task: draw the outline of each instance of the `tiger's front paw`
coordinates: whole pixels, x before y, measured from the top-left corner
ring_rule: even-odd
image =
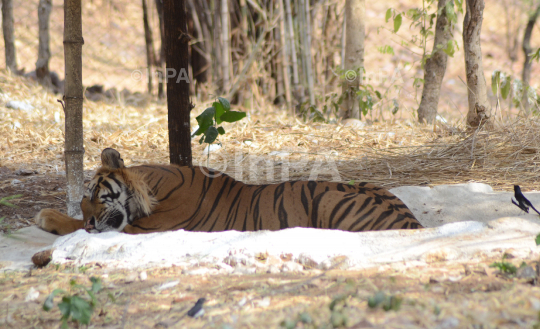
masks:
[[[48,232],[59,235],[65,235],[73,232],[79,229],[82,229],[84,225],[84,221],[75,219],[68,216],[56,210],[50,209],[42,209],[34,218],[35,223],[42,229]]]

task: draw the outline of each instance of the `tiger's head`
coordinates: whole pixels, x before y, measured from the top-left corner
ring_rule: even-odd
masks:
[[[129,170],[125,167],[119,152],[111,148],[106,148],[101,155],[102,165],[88,185],[81,202],[85,230],[91,233],[96,233],[110,231],[122,231],[125,226],[140,218],[150,215],[153,207],[156,202],[144,180],[143,175]]]

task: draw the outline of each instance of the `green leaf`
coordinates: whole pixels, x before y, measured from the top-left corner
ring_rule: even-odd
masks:
[[[510,91],[511,82],[510,84],[511,78],[512,77],[506,77],[508,76],[504,75],[501,80],[501,95],[505,100],[508,96]]]
[[[443,50],[448,56],[453,57],[454,53],[455,53],[454,42],[453,40],[449,40],[446,46]]]
[[[394,9],[390,8],[386,11],[385,19],[386,23],[387,23],[392,16],[393,10]]]
[[[399,30],[402,23],[402,16],[403,15],[399,14],[394,18],[394,31],[396,34]]]
[[[71,296],[71,317],[80,323],[85,324],[89,324],[93,310],[93,306],[87,301],[83,299],[78,296]]]
[[[348,183],[348,185],[352,185],[351,186],[355,184],[355,180],[350,180]]]
[[[215,118],[216,124],[219,124],[223,121],[219,118],[225,113],[225,110],[221,103],[217,102],[215,102],[211,105],[214,107],[215,111]]]
[[[211,107],[206,109],[203,113],[196,117],[199,127],[195,133],[191,136],[200,135],[205,132],[208,128],[208,127],[212,126],[214,121],[215,111],[216,111],[214,107]]]
[[[218,97],[219,102],[220,102],[223,107],[225,111],[229,111],[230,109],[230,103],[227,99],[222,97]]]
[[[497,93],[500,82],[500,76],[501,72],[499,70],[495,70],[492,74],[492,91],[494,96],[496,96],[499,94]]]
[[[214,142],[219,134],[217,129],[215,127],[211,126],[212,127],[209,127],[205,133],[206,137],[204,141],[206,143],[210,144]]]
[[[65,291],[61,289],[55,289],[46,299],[43,305],[43,309],[46,311],[47,311],[51,310],[54,306],[54,304],[53,300],[55,296],[61,293],[65,293]]]
[[[369,297],[368,300],[368,305],[370,308],[374,308],[378,306],[380,304],[385,301],[386,297],[387,296],[383,293],[385,292],[378,291],[373,297]]]
[[[536,237],[535,242],[537,246],[540,245],[540,235],[539,233]]]
[[[220,126],[220,127],[217,128],[218,133],[221,135],[225,134],[225,132],[224,128]]]
[[[102,288],[102,284],[100,278],[95,277],[91,277],[90,279],[92,283],[92,287],[91,289],[94,293],[98,293]]]
[[[221,116],[221,120],[225,122],[229,122],[230,123],[238,121],[247,116],[245,112],[237,111],[227,111]]]
[[[71,297],[65,296],[62,298],[62,302],[58,304],[58,306],[62,314],[66,319],[70,317],[69,316],[71,312]]]
[[[393,105],[392,114],[394,115],[398,112],[399,108],[399,104],[397,100],[397,99],[394,98],[393,101]]]
[[[516,78],[513,82],[512,85],[512,101],[515,107],[519,107],[521,103],[523,95],[523,85],[521,80]]]
[[[202,144],[204,141],[205,136],[204,135],[202,136],[201,137],[199,141],[199,144]]]

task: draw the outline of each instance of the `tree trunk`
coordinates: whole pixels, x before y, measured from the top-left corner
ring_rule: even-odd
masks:
[[[346,16],[345,37],[346,39],[345,46],[344,71],[345,75],[343,82],[342,91],[345,97],[344,98],[341,116],[343,119],[350,118],[360,119],[360,112],[359,103],[356,95],[363,76],[364,64],[364,50],[365,28],[365,0],[347,0],[345,7]],[[349,71],[355,72],[355,74]]]
[[[221,63],[222,65],[223,89],[223,93],[226,94],[228,93],[230,86],[230,79],[229,77],[230,69],[229,65],[230,61],[230,50],[229,27],[229,17],[228,0],[221,0],[221,27],[222,55],[222,59]]]
[[[530,44],[530,40],[532,35],[533,28],[540,13],[540,4],[534,13],[530,15],[524,34],[522,48],[524,52],[525,59],[522,73],[523,87],[523,94],[522,101],[523,107],[527,110],[529,109],[531,104],[529,104],[528,97],[528,91],[530,79],[532,64],[531,56],[530,55],[533,51]]]
[[[286,103],[286,109],[290,108],[291,104],[290,80],[289,73],[289,66],[288,53],[287,40],[286,21],[283,0],[279,0],[278,7],[279,5],[280,25],[280,36],[281,50],[282,60],[283,80],[283,84]]]
[[[187,32],[187,16],[185,4],[185,0],[164,0],[163,8],[165,28],[165,48],[167,88],[168,118],[170,159],[171,164],[177,164],[183,166],[192,166],[192,160],[190,126],[190,117],[191,105],[189,97],[189,86],[188,67],[189,63],[188,52],[188,46],[190,38]]]
[[[163,0],[155,0],[156,8],[158,15],[160,27],[160,36],[161,42],[159,59],[157,61],[154,65],[158,67],[157,71],[156,71],[158,79],[158,98],[163,100],[164,96],[164,83],[166,78],[163,72],[163,64],[165,60],[165,49],[166,45],[165,38],[165,34],[163,6]]]
[[[151,96],[152,92],[152,68],[155,62],[156,62],[155,57],[152,32],[151,28],[148,22],[148,10],[146,0],[142,0],[143,17],[143,21],[145,36],[146,53],[147,59],[148,88],[148,92]]]
[[[302,92],[301,88],[299,84],[299,79],[298,68],[296,47],[295,38],[290,0],[285,0],[285,5],[287,18],[288,32],[288,36],[290,41],[290,45],[292,65],[293,79],[292,77],[293,90],[293,94],[295,101],[292,105],[294,108],[301,100],[302,96]]]
[[[302,30],[303,36],[302,40],[303,42],[303,51],[305,67],[305,71],[308,88],[309,99],[310,105],[315,105],[314,83],[313,76],[313,69],[311,49],[311,26],[310,3],[309,5],[310,0],[300,0],[301,8],[299,9],[301,13],[303,23],[305,24]]]
[[[17,72],[17,68],[16,53],[14,33],[13,5],[12,0],[2,0],[2,26],[4,39],[5,49],[5,56],[6,68],[15,74]]]
[[[438,14],[436,24],[435,38],[431,57],[427,59],[424,69],[424,84],[421,101],[418,111],[418,122],[433,123],[436,117],[442,81],[446,71],[448,55],[443,50],[452,38],[451,25],[447,17],[445,8],[448,3],[454,0],[438,0]]]
[[[80,205],[83,195],[83,184],[84,180],[83,169],[83,160],[84,156],[82,119],[83,105],[82,64],[82,47],[84,43],[82,33],[81,10],[81,0],[66,0],[64,11],[64,40],[65,66],[65,160],[67,184],[67,211],[69,216],[82,218]]]
[[[50,53],[49,40],[49,20],[52,9],[52,0],[40,0],[38,6],[39,35],[38,58],[36,65],[36,76],[39,83],[49,89],[52,89],[52,83],[49,68]]]
[[[463,25],[463,39],[465,59],[466,75],[468,90],[468,102],[469,108],[467,116],[467,124],[472,127],[477,127],[485,123],[489,118],[489,104],[487,98],[486,83],[482,63],[482,57],[480,41],[480,36],[483,17],[483,13],[485,5],[484,0],[466,0],[466,13]]]

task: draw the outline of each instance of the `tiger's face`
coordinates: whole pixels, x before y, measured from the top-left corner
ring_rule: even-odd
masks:
[[[90,233],[97,233],[111,231],[121,232],[126,225],[130,224],[139,219],[150,215],[155,201],[148,188],[143,181],[143,177],[136,174],[128,172],[123,168],[104,168],[100,169],[89,183],[81,203],[81,208],[83,213],[84,225],[85,230]]]
[[[81,207],[86,231],[90,233],[97,233],[111,231],[122,231],[127,224],[133,222],[134,218],[132,213],[130,213],[130,193],[123,182],[113,177],[98,175],[89,183],[81,203]]]

